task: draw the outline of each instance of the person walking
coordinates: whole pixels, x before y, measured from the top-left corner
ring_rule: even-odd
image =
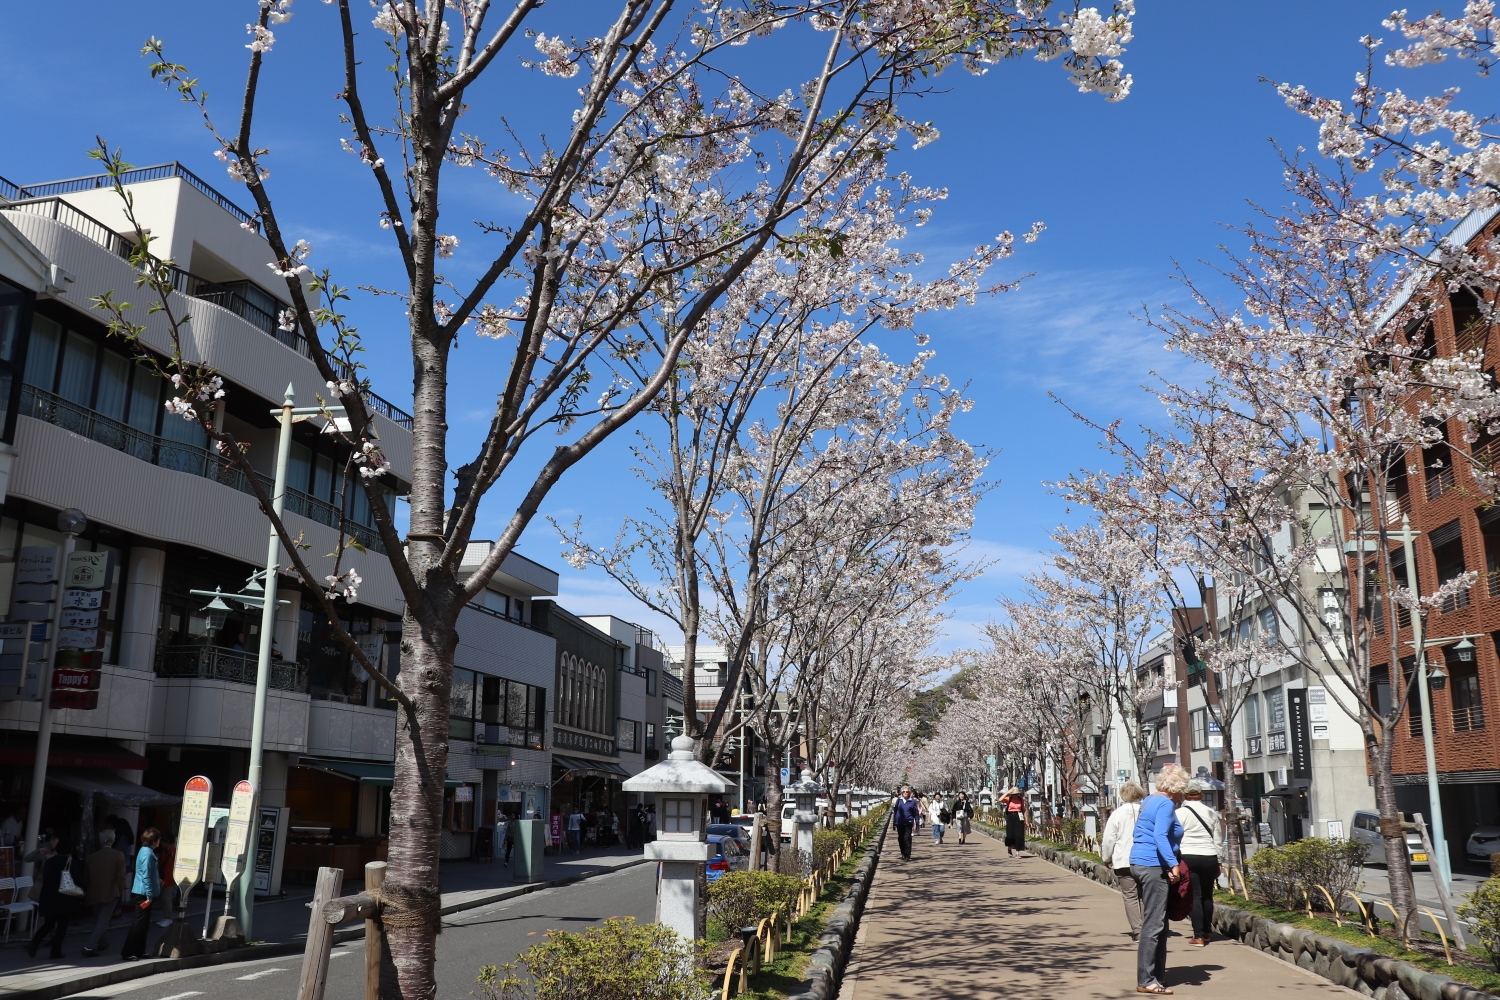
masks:
[[[1169,892],[1180,880],[1178,851],[1184,829],[1177,819],[1175,810],[1182,804],[1189,780],[1186,772],[1180,765],[1167,765],[1157,776],[1155,793],[1144,800],[1133,833],[1133,845],[1130,855],[1131,873],[1138,887],[1142,910],[1142,921],[1138,942],[1137,992],[1161,995],[1174,993],[1161,981],[1165,972],[1167,947],[1167,906]]]
[[[943,844],[944,833],[949,814],[940,795],[935,794],[930,801],[928,807],[928,818],[930,822],[934,844],[939,845]]]
[[[1142,920],[1139,890],[1130,868],[1130,855],[1133,848],[1133,831],[1141,810],[1140,803],[1145,796],[1145,791],[1140,784],[1130,781],[1121,786],[1119,790],[1121,805],[1112,812],[1106,824],[1101,843],[1100,852],[1113,869],[1124,899],[1124,906],[1132,940],[1138,940]]]
[[[1014,857],[1018,851],[1024,851],[1026,847],[1024,811],[1026,807],[1025,799],[1019,788],[1013,786],[1006,793],[1002,800],[1006,818],[1006,826],[1005,841],[1010,857]]]
[[[86,880],[82,865],[76,862],[71,844],[60,848],[58,839],[54,834],[49,843],[50,854],[44,862],[42,872],[42,888],[39,901],[39,912],[43,921],[25,948],[28,955],[34,959],[43,940],[51,931],[52,937],[49,957],[54,960],[63,958],[62,942],[66,934],[68,923],[78,910],[81,894],[74,885],[67,888],[76,889],[74,894],[62,892],[62,880],[65,872],[74,882]]]
[[[583,836],[583,829],[587,820],[581,809],[575,806],[573,811],[567,818],[567,829],[570,845],[575,855],[581,855]]]
[[[896,830],[900,852],[904,861],[911,861],[912,840],[913,830],[921,815],[920,806],[913,796],[910,786],[903,786],[894,807],[893,824]]]
[[[100,831],[97,837],[99,849],[89,856],[86,862],[87,884],[83,904],[94,907],[94,926],[82,950],[84,957],[94,957],[104,948],[104,936],[114,915],[118,909],[121,896],[129,887],[125,856],[113,847],[117,835],[111,826]]]
[[[145,954],[150,926],[150,913],[153,903],[160,891],[159,871],[156,850],[160,843],[160,833],[155,827],[149,827],[141,832],[139,846],[135,854],[134,878],[131,888],[132,921],[124,942],[121,953],[122,959],[129,961],[139,960]]]
[[[957,830],[959,846],[964,845],[967,837],[971,832],[971,821],[973,814],[973,808],[965,793],[959,792],[951,811],[951,822]]]
[[[1181,843],[1181,854],[1190,874],[1193,901],[1191,915],[1194,935],[1189,944],[1198,947],[1207,947],[1212,934],[1213,894],[1220,872],[1219,847],[1224,838],[1219,812],[1203,804],[1204,786],[1194,779],[1188,785],[1183,803],[1176,811],[1176,816],[1184,831]]]

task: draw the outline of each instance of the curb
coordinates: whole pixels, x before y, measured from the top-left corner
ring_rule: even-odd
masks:
[[[4,1000],[49,1000],[157,974],[247,962],[303,953],[304,943],[299,941],[252,945],[221,952],[174,959],[166,958],[147,960],[43,987],[10,990],[0,984],[0,997]],[[641,858],[610,868],[603,868],[558,879],[497,890],[479,897],[442,906],[439,914],[443,916],[530,894],[545,889],[565,886],[603,875],[611,874],[647,863],[647,859]],[[359,921],[356,925],[336,930],[332,937],[334,945],[364,939],[364,921]]]
[[[890,823],[889,813],[866,855],[857,867],[850,887],[843,900],[836,905],[820,938],[820,943],[809,963],[806,978],[788,996],[788,1000],[835,1000],[846,964],[853,946],[855,935],[869,892]]]
[[[1320,935],[1312,931],[1259,916],[1215,900],[1214,930],[1243,944],[1375,1000],[1500,1000],[1494,995],[1442,974],[1426,971],[1410,963],[1388,957],[1346,941]],[[1027,849],[1041,858],[1115,889],[1117,881],[1109,867],[1029,839]]]

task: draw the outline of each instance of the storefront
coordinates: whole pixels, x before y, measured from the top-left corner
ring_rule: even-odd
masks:
[[[313,882],[320,867],[336,867],[348,872],[361,871],[366,863],[387,858],[393,765],[384,763],[304,758],[288,769],[287,796],[290,818],[284,873],[286,881]],[[445,821],[448,813],[447,803],[457,782],[450,782],[445,792]]]
[[[631,775],[616,762],[594,760],[554,754],[553,765],[552,814],[562,819],[562,829],[566,830],[566,816],[577,808],[589,819],[583,839],[586,844],[613,846],[612,828],[615,820],[623,821],[627,802],[620,784]],[[558,825],[555,821],[549,827],[549,836]],[[549,837],[556,842],[562,837]]]

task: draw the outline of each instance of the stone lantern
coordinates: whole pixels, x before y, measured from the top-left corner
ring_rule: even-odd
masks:
[[[708,796],[723,794],[729,786],[719,774],[694,758],[692,738],[682,734],[673,740],[668,758],[622,783],[623,791],[635,793],[654,793],[657,815],[657,840],[646,845],[645,856],[661,863],[661,878],[657,901],[657,920],[688,940],[702,938],[703,914],[702,884],[710,847],[706,840]]]
[[[809,858],[813,856],[813,832],[818,819],[816,811],[816,797],[823,792],[823,787],[814,781],[810,770],[803,768],[800,779],[786,788],[786,792],[793,796],[796,809],[794,819],[796,829],[793,841],[794,850],[800,853],[805,852]]]

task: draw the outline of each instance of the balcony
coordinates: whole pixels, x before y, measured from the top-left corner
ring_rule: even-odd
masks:
[[[1455,489],[1456,481],[1454,467],[1451,462],[1440,468],[1427,468],[1426,473],[1426,494],[1429,501],[1436,500],[1441,496]]]
[[[173,289],[186,297],[199,299],[222,307],[306,358],[312,358],[310,347],[299,330],[281,330],[277,315],[283,306],[274,297],[249,280],[224,283],[214,282],[192,274],[174,265],[169,265]],[[3,205],[3,210],[35,215],[52,220],[77,232],[122,259],[129,259],[134,246],[132,242],[58,197],[39,197]],[[368,393],[366,400],[372,411],[379,413],[408,430],[413,427],[412,416],[374,393]],[[349,377],[349,371],[331,357],[330,362],[341,375]],[[39,188],[20,189],[31,193]],[[76,182],[57,182],[64,185]],[[43,185],[49,189],[57,185]]]
[[[123,185],[172,178],[178,178],[192,186],[256,233],[260,233],[259,219],[246,212],[185,167],[175,162],[134,169],[120,174],[118,180]],[[0,194],[12,200],[44,198],[74,192],[112,187],[116,179],[107,174],[101,174],[22,187],[0,178]]]
[[[1454,706],[1453,711],[1453,727],[1455,732],[1470,732],[1483,730],[1485,726],[1484,710],[1482,705],[1472,705],[1468,706]]]
[[[243,651],[206,645],[202,646],[167,646],[158,650],[155,671],[157,676],[167,678],[186,678],[220,680],[250,685],[256,684],[258,670],[257,655]],[[269,684],[271,689],[305,694],[308,690],[308,666],[299,662],[273,659]]]
[[[161,468],[203,477],[254,496],[250,482],[243,472],[209,450],[141,431],[29,384],[24,384],[18,414],[49,423]],[[366,548],[384,554],[384,543],[374,529],[342,517],[337,507],[289,487],[285,493],[284,510],[333,528],[340,528]],[[274,481],[257,473],[258,480],[268,495],[273,491]]]

